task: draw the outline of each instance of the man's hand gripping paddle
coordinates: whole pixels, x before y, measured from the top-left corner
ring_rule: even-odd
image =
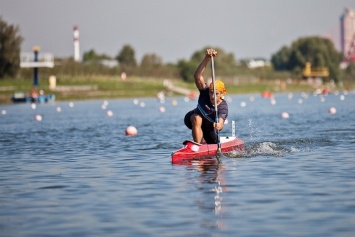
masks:
[[[215,73],[214,68],[214,56],[211,56],[211,60],[212,74],[213,90],[214,94],[214,104],[216,116],[215,121],[217,124],[219,120],[218,117],[217,101],[216,94]],[[217,151],[216,156],[218,160],[219,162],[222,155],[220,140],[219,133],[218,129],[216,127],[217,141]]]

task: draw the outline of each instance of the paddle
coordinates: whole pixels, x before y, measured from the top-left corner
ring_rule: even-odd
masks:
[[[212,78],[214,97],[214,103],[215,111],[216,115],[215,122],[218,123],[218,110],[217,106],[216,89],[215,79],[214,62],[214,58],[212,55],[211,60],[212,74]],[[221,147],[219,133],[218,129],[216,127],[217,140],[217,144],[218,148],[217,151],[216,156],[219,162],[219,158],[222,156]]]

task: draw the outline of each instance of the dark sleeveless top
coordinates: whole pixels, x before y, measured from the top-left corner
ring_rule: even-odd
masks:
[[[195,109],[195,113],[197,113],[201,115],[204,119],[205,120],[207,120],[212,123],[216,121],[215,117],[216,113],[214,108],[214,104],[211,104],[209,94],[209,87],[206,86],[203,90],[200,90],[200,94],[199,96],[197,108]],[[223,98],[222,101],[217,107],[218,111],[218,118],[223,118],[225,121],[228,115],[228,107],[227,103]]]

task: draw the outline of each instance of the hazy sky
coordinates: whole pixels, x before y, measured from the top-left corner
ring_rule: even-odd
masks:
[[[78,25],[80,33],[80,49],[81,53],[94,49],[98,53],[103,53],[115,57],[125,44],[131,45],[135,50],[136,58],[139,62],[144,54],[154,53],[162,57],[164,62],[176,62],[180,59],[189,59],[194,52],[208,46],[219,47],[228,53],[233,53],[237,59],[257,57],[269,58],[283,46],[288,46],[300,37],[317,35],[330,37],[334,41],[336,48],[340,50],[340,18],[346,7],[355,9],[355,0],[128,0],[124,1],[120,0],[0,0],[0,16],[8,23],[20,26],[20,33],[23,37],[22,51],[31,52],[33,45],[41,45],[41,52],[51,52],[57,57],[66,57],[73,56],[73,26]]]

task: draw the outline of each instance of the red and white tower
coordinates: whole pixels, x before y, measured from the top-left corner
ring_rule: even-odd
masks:
[[[77,26],[74,26],[73,30],[74,42],[74,61],[79,62],[80,62],[80,55],[79,38],[79,31]]]

